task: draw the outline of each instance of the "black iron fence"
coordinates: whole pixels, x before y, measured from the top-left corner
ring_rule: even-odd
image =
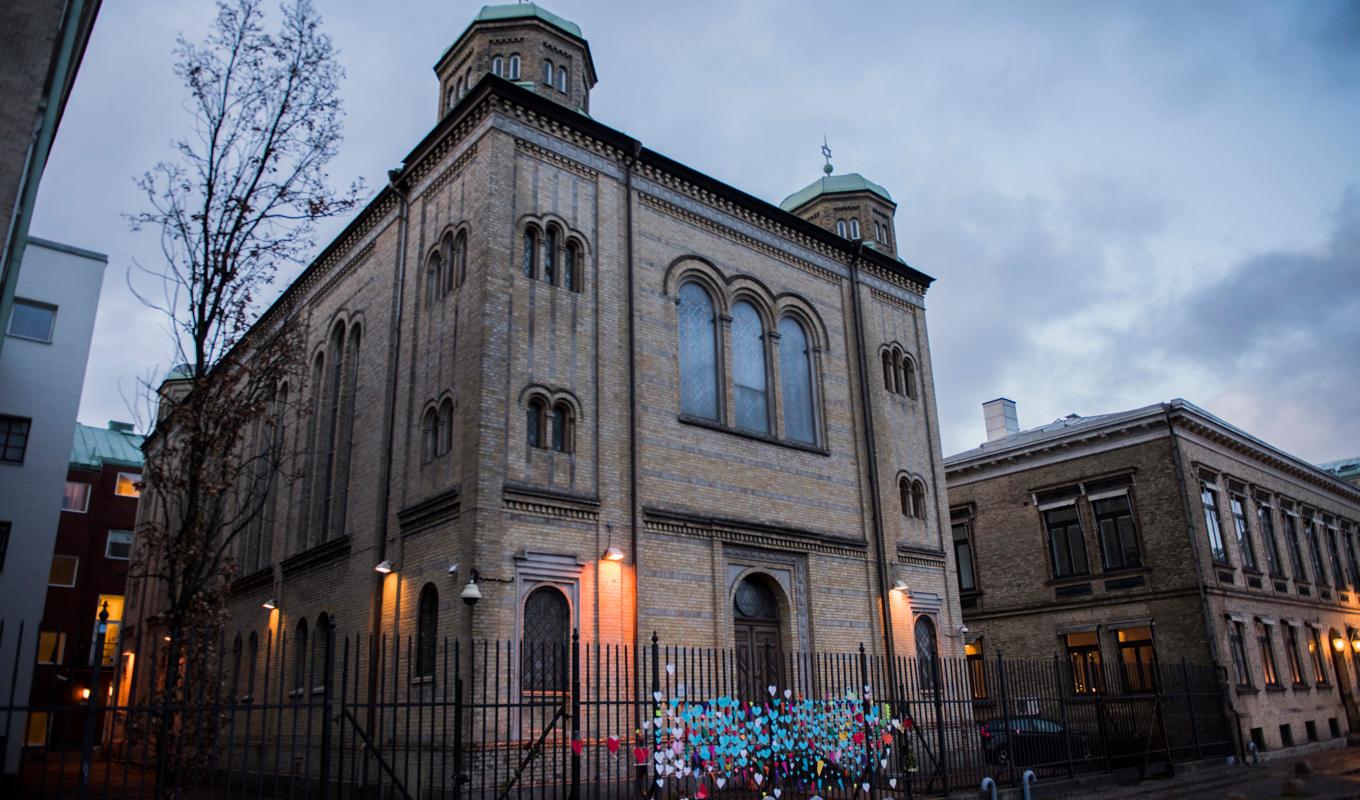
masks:
[[[1181,663],[1145,665],[1133,676],[1120,666],[1083,663],[1077,676],[1066,661],[886,658],[864,652],[798,654],[666,646],[655,637],[643,648],[569,641],[556,644],[341,636],[325,625],[307,640],[291,633],[250,641],[175,642],[158,635],[109,649],[99,640],[87,649],[117,657],[89,659],[93,690],[87,698],[68,691],[9,698],[0,710],[0,733],[26,738],[18,777],[23,797],[441,797],[503,798],[909,797],[973,791],[986,775],[1004,786],[1033,769],[1041,780],[1126,768],[1158,770],[1168,762],[1229,754],[1234,748],[1218,669]]]

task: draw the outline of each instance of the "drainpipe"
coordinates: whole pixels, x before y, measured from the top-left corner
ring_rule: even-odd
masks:
[[[639,578],[638,527],[639,523],[638,498],[638,460],[637,433],[638,425],[636,380],[635,305],[634,291],[635,270],[633,203],[633,168],[639,159],[642,146],[641,141],[634,141],[631,154],[624,163],[625,175],[626,248],[627,334],[628,351],[629,445],[630,553],[634,571],[634,603],[632,625],[632,637],[635,646],[641,648],[639,613],[636,600]]]
[[[377,562],[386,560],[391,494],[392,468],[395,446],[395,421],[399,372],[404,285],[409,217],[409,202],[406,191],[398,184],[406,165],[389,171],[389,186],[398,198],[398,239],[396,253],[396,269],[392,300],[392,322],[389,329],[389,345],[388,358],[391,368],[388,380],[388,393],[384,437],[384,458],[380,488],[377,545]],[[370,643],[375,648],[381,636],[384,574],[372,573],[372,593],[369,625]],[[376,732],[375,705],[377,701],[378,650],[374,649],[369,658],[367,688],[369,700],[365,727],[371,736]],[[368,764],[365,759],[365,784]]]
[[[1216,665],[1220,662],[1212,614],[1209,604],[1205,580],[1200,566],[1204,563],[1201,558],[1199,537],[1194,529],[1192,506],[1187,493],[1189,488],[1178,445],[1177,436],[1171,414],[1171,404],[1163,403],[1163,416],[1169,435],[1175,478],[1179,487],[1186,531],[1189,536],[1196,565],[1196,579],[1211,661]],[[1229,693],[1225,692],[1223,699],[1229,715],[1234,721],[1239,758],[1243,756],[1243,740],[1240,715],[1235,708]]]
[[[859,390],[861,404],[864,410],[862,415],[869,470],[871,493],[872,519],[877,551],[877,569],[884,635],[885,652],[889,665],[893,663],[894,651],[887,569],[886,537],[882,517],[879,475],[872,417],[873,413],[868,385],[868,367],[865,351],[865,342],[859,293],[859,262],[862,256],[864,244],[862,240],[857,240],[855,252],[849,262],[851,281],[851,306],[856,340],[855,345],[859,375]]]

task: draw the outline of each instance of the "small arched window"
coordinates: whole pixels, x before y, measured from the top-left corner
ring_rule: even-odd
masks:
[[[461,98],[464,94],[464,79],[461,77],[457,80],[455,92],[455,98]]]
[[[466,71],[464,81],[465,93],[471,91],[473,85],[472,76],[472,69],[470,65]]]
[[[426,300],[428,305],[433,305],[434,301],[440,296],[440,289],[443,276],[443,260],[441,254],[437,251],[431,254],[426,271]]]
[[[546,230],[542,279],[549,284],[555,285],[557,276],[558,249],[560,242],[560,232],[556,225],[549,225]]]
[[[718,421],[718,380],[716,350],[716,318],[712,299],[707,291],[695,282],[687,282],[679,288],[678,323],[681,413],[714,421]]]
[[[560,92],[567,93],[569,84],[569,76],[568,69],[565,65],[558,68],[557,79],[557,86]]]
[[[901,512],[904,516],[914,516],[911,495],[911,486],[908,478],[904,477],[899,479],[899,497]]]
[[[565,402],[558,402],[553,406],[552,423],[552,450],[567,453],[572,452],[573,426],[573,416],[569,405]]]
[[[328,613],[322,612],[316,620],[316,629],[313,635],[313,650],[310,675],[308,685],[315,687],[323,687],[326,682],[326,669],[329,662],[327,652],[331,630],[331,622]]]
[[[446,232],[441,239],[438,253],[443,266],[441,280],[441,295],[449,293],[455,286],[455,266],[453,238],[452,234]]]
[[[732,310],[732,343],[736,422],[738,427],[763,433],[768,432],[768,401],[764,330],[760,316],[753,305],[743,301],[735,304]]]
[[[420,592],[418,604],[415,668],[416,677],[424,678],[433,677],[435,673],[437,638],[438,592],[433,584],[427,582]]]
[[[467,255],[468,244],[466,231],[460,231],[454,240],[453,249],[451,260],[453,264],[452,269],[454,273],[455,287],[461,286],[466,279]]]
[[[916,399],[916,379],[914,363],[909,356],[903,356],[902,363],[903,387],[903,393],[910,398]]]
[[[523,273],[525,277],[532,278],[536,277],[537,271],[537,260],[538,238],[536,229],[531,227],[526,229],[523,240]]]
[[[927,691],[933,691],[937,688],[938,680],[937,672],[938,650],[935,626],[929,617],[922,615],[917,618],[914,628],[918,678],[920,682],[920,688]]]
[[[836,223],[836,233],[842,237],[846,237],[847,233],[846,221],[843,219],[838,219]]]
[[[924,483],[919,480],[915,480],[912,484],[911,489],[911,505],[913,516],[920,519],[924,519],[927,515],[926,506],[926,496]]]
[[[786,316],[779,321],[779,357],[785,436],[789,440],[809,444],[816,444],[811,353],[807,336],[801,324],[793,318]]]
[[[893,369],[892,354],[889,350],[884,350],[881,355],[884,385],[886,390],[894,393],[895,389],[893,375]]]
[[[853,218],[849,220],[850,238],[856,240],[860,239],[860,226],[858,218]]]
[[[567,651],[570,620],[570,610],[565,596],[556,588],[544,586],[531,591],[525,601],[523,614],[522,671],[522,684],[527,691],[561,691],[566,689],[567,667],[569,663]]]
[[[437,412],[431,408],[426,410],[422,420],[421,441],[422,462],[428,462],[434,459],[437,454],[439,436]]]
[[[526,430],[527,442],[530,447],[541,448],[546,446],[544,431],[546,409],[544,401],[540,398],[536,397],[529,401],[526,414]]]
[[[521,59],[520,54],[511,54],[508,63],[508,79],[518,81],[521,76]]]
[[[293,688],[298,691],[303,690],[306,684],[306,659],[308,643],[308,624],[306,618],[298,620],[294,640],[293,667]]]
[[[503,77],[504,67],[504,60],[502,56],[498,55],[492,58],[491,65],[491,70],[492,74],[499,77]]]
[[[458,98],[455,90],[451,87],[448,92],[447,97],[447,106],[446,113],[452,110]]]
[[[543,70],[543,82],[551,88],[554,84],[554,66],[552,60],[545,60]]]
[[[442,455],[451,451],[452,440],[453,414],[454,405],[452,399],[446,398],[439,407],[437,427],[438,433],[436,448],[436,455]]]
[[[578,272],[580,261],[580,246],[574,241],[569,240],[565,249],[562,267],[562,278],[561,283],[563,288],[573,291],[579,291],[579,283]]]

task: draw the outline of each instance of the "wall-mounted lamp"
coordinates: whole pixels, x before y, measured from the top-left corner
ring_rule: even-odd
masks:
[[[389,560],[383,560],[377,564],[374,568],[375,571],[382,574],[387,574],[393,572],[396,566]]]
[[[277,600],[271,597],[262,603],[262,608],[269,610],[275,610],[277,607]]]
[[[1337,653],[1344,652],[1346,645],[1346,641],[1339,634],[1332,639],[1332,645]]]
[[[474,569],[460,596],[464,603],[470,607],[476,604],[481,598],[482,594],[477,584],[480,575],[478,571]]]
[[[910,595],[910,588],[907,582],[899,579],[895,581],[892,591],[898,592],[904,595]]]
[[[602,556],[602,560],[615,561],[621,561],[624,559],[625,555],[622,549],[612,545],[607,547]]]
[[[1354,636],[1351,640],[1351,645],[1355,653],[1360,654],[1360,636]]]
[[[966,625],[960,625],[957,630],[958,635],[966,635],[970,631]]]
[[[81,700],[89,701],[91,695],[91,691],[89,687],[85,687],[78,690],[78,694]]]
[[[163,637],[163,641],[167,642],[171,642],[173,637],[169,634],[165,634]]]
[[[456,562],[449,565],[447,569],[447,574],[451,577],[456,577],[459,571],[460,565],[458,562]]]

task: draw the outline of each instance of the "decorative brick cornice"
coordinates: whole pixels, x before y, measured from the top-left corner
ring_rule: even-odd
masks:
[[[400,531],[403,536],[430,529],[438,525],[457,521],[461,512],[460,498],[458,489],[454,488],[431,497],[400,510],[397,515]]]
[[[524,485],[506,483],[503,488],[502,508],[507,511],[551,518],[584,521],[593,521],[598,519],[598,508],[601,501],[596,497],[557,491]]]
[[[877,300],[912,314],[917,312],[917,307],[881,290],[870,287],[870,296]]]
[[[517,137],[515,141],[517,149],[533,157],[574,173],[591,180],[596,180],[599,175],[598,171],[580,162],[549,150],[531,142]]]
[[[944,569],[946,562],[946,554],[940,550],[916,547],[909,545],[897,545],[897,559],[899,563],[908,565],[929,567],[936,569]]]
[[[428,186],[420,193],[417,200],[423,200],[443,187],[463,170],[475,157],[478,147],[477,142],[473,142],[462,155],[457,158],[454,162],[430,182]]]
[[[349,555],[351,548],[350,537],[346,536],[338,539],[332,540],[286,558],[279,564],[285,578],[291,577],[297,574],[332,562]]]
[[[644,511],[643,527],[648,533],[682,536],[707,540],[715,540],[784,551],[794,549],[805,552],[815,552],[862,559],[868,556],[867,542],[817,532],[769,525],[755,522],[706,516],[648,506]]]

